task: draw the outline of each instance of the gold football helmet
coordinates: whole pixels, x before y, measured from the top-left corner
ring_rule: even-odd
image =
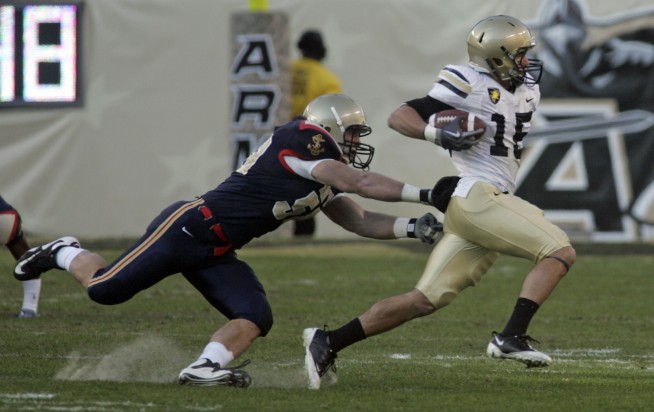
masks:
[[[345,140],[345,131],[350,130],[362,137],[370,134],[372,130],[366,121],[362,107],[349,97],[342,94],[326,94],[316,98],[308,104],[302,116],[308,120],[321,125],[338,143],[349,162],[356,168],[367,170],[374,154],[374,148],[369,145],[351,139]]]
[[[509,16],[499,15],[487,18],[477,23],[472,29],[467,40],[470,65],[481,71],[489,73],[497,80],[512,87],[516,87],[522,84],[535,84],[539,82],[542,74],[542,61],[530,58],[527,65],[521,65],[522,58],[536,43],[529,29],[519,20]]]

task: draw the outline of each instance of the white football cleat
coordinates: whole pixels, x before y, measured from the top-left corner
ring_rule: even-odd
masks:
[[[250,386],[251,382],[251,378],[249,374],[239,368],[248,365],[250,361],[246,361],[242,364],[233,368],[222,368],[219,364],[202,357],[181,371],[177,381],[181,385],[208,386],[221,385],[244,388]]]

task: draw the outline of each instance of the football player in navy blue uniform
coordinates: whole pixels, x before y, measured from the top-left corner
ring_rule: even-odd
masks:
[[[459,175],[448,178],[444,196],[436,185],[434,194],[445,198],[444,236],[434,249],[415,288],[408,292],[377,302],[365,313],[342,327],[330,332],[310,327],[304,331],[306,365],[310,387],[319,389],[321,376],[332,366],[338,351],[360,340],[385,332],[417,317],[428,315],[448,305],[466,288],[477,284],[501,253],[530,260],[535,265],[527,275],[509,321],[500,333],[494,333],[487,347],[488,356],[517,360],[532,368],[546,366],[552,361],[549,356],[531,347],[527,328],[533,316],[575,262],[576,254],[567,235],[559,228],[545,218],[542,210],[514,195],[522,150],[522,140],[529,130],[531,117],[541,99],[538,84],[542,67],[540,61],[528,59],[527,53],[536,45],[530,31],[520,20],[507,16],[492,16],[475,24],[468,37],[469,65],[445,65],[426,96],[408,101],[392,112],[388,123],[391,128],[408,137],[429,141],[449,150]],[[458,120],[438,130],[429,120],[434,113],[452,109],[473,113],[485,122],[488,127],[478,131],[461,131]]]
[[[243,353],[257,337],[267,335],[273,323],[273,316],[263,287],[248,264],[238,258],[235,252],[253,239],[274,230],[286,221],[311,216],[322,210],[333,221],[347,230],[368,238],[385,239],[412,237],[431,243],[441,226],[429,212],[416,220],[367,211],[344,193],[353,193],[380,201],[428,203],[429,191],[366,170],[375,150],[359,140],[372,132],[360,106],[346,95],[333,94],[318,97],[307,106],[303,119],[280,126],[247,160],[220,185],[194,200],[174,202],[153,220],[142,237],[110,265],[99,255],[83,249],[74,237],[65,237],[28,251],[15,266],[14,273],[18,280],[32,279],[53,268],[65,269],[86,288],[91,299],[101,304],[119,304],[170,275],[181,273],[229,321],[215,332],[197,360],[180,372],[179,384],[249,386],[251,378],[241,367],[227,368],[228,364]]]
[[[8,203],[0,196],[0,242],[8,248],[14,258],[19,259],[29,248],[22,229],[21,217],[17,210]],[[15,315],[19,318],[32,318],[37,316],[39,300],[41,288],[41,278],[36,278],[23,283],[23,299],[21,311]]]

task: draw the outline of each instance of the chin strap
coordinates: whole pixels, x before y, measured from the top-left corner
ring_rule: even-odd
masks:
[[[570,269],[570,265],[564,260],[556,256],[547,256],[544,258],[549,258],[554,259],[558,261],[563,264],[566,269],[566,274]]]

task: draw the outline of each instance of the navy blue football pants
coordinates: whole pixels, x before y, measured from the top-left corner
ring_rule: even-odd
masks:
[[[230,244],[219,238],[211,227],[216,222],[207,218],[200,208],[205,204],[203,199],[188,202],[184,201],[176,202],[165,209],[151,223],[142,237],[111,264],[95,273],[87,291],[91,299],[101,304],[111,305],[125,302],[141,291],[147,289],[168,276],[180,273],[203,295],[208,302],[229,319],[248,319],[260,328],[262,337],[266,335],[272,326],[272,311],[262,285],[249,265],[238,259]]]

